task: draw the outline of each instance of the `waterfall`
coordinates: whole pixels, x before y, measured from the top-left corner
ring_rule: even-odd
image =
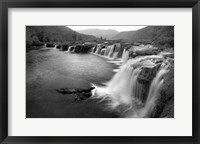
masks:
[[[167,72],[167,67],[162,67],[159,72],[158,72],[156,76],[152,82],[149,90],[148,96],[146,101],[145,106],[142,110],[141,113],[143,116],[148,117],[150,116],[153,109],[155,105],[155,101],[156,101],[160,93],[161,88],[164,81],[163,79],[164,73],[165,75],[168,71]]]
[[[123,62],[124,56],[126,52],[126,49],[124,49],[122,54],[121,61],[122,62]]]
[[[58,45],[56,45],[55,44],[54,49],[56,49]]]
[[[113,79],[104,85],[106,85],[105,87],[101,87],[94,85],[92,85],[96,88],[93,91],[93,95],[97,96],[98,98],[102,98],[103,100],[107,99],[110,100],[110,103],[108,104],[110,109],[114,109],[121,104],[128,105],[132,105],[132,100],[135,98],[131,95],[133,95],[133,89],[135,89],[137,78],[138,75],[140,71],[140,69],[135,69],[133,72],[133,68],[125,66],[123,66],[121,70],[112,78]]]
[[[138,79],[143,69],[143,68],[156,66],[157,65],[152,62],[156,59],[160,60],[161,56],[155,56],[148,56],[142,57],[135,59],[131,59],[126,62],[117,73],[113,76],[111,80],[103,84],[106,86],[98,86],[94,84],[91,85],[96,88],[92,90],[92,97],[90,98],[95,98],[100,99],[100,102],[104,101],[105,103],[106,101],[106,109],[116,111],[114,110],[120,111],[121,114],[126,117],[150,117],[153,109],[155,107],[155,103],[160,94],[160,91],[162,87],[163,81],[163,76],[168,72],[166,64],[163,63],[155,76],[151,82],[148,92],[145,97],[145,101],[144,102],[143,88],[142,84],[138,82]],[[125,54],[124,57],[126,56]]]
[[[98,46],[96,51],[95,54],[99,54],[101,49],[101,48],[102,47]]]
[[[106,50],[104,55],[107,56],[108,56],[110,50],[110,46],[107,46]]]
[[[112,45],[109,52],[108,57],[112,57],[112,55],[114,51],[114,45]]]
[[[95,53],[94,52],[95,47],[94,46],[91,50],[91,53]]]
[[[92,53],[95,53],[96,48],[94,46],[93,49]]]
[[[120,52],[114,52],[113,57],[112,56],[113,60],[116,60],[118,57],[118,53]]]
[[[71,46],[69,47],[67,52],[71,52],[73,47]]]
[[[101,49],[100,55],[104,55],[105,53],[105,49]]]
[[[126,51],[126,49],[124,54],[123,52],[122,63],[122,64],[126,64],[127,60],[128,62],[129,56],[129,51]]]

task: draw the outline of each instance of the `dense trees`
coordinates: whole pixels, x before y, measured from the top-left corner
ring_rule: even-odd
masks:
[[[149,43],[153,43],[155,45],[159,46],[174,47],[174,26],[149,26],[142,29],[135,31],[122,32],[112,38],[115,39],[122,39],[127,40],[133,42],[139,42],[145,44]]]
[[[65,43],[71,41],[89,40],[92,40],[97,39],[94,36],[81,34],[74,31],[67,27],[63,26],[27,26],[26,29],[26,45],[28,48],[32,46],[40,46],[44,44],[45,43],[50,42]]]

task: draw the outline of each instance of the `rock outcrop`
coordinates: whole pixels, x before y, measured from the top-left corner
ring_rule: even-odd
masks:
[[[170,63],[168,68],[168,72],[163,78],[164,82],[162,86],[161,93],[160,91],[160,96],[157,101],[156,104],[156,105],[152,114],[152,117],[155,117],[160,118],[158,117],[173,118],[174,116],[174,63],[173,59],[167,59],[167,62]]]

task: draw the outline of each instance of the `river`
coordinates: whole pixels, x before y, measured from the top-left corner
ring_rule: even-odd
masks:
[[[54,49],[41,49],[31,51],[26,54],[26,117],[29,118],[93,118],[118,117],[116,113],[109,112],[102,109],[104,107],[104,103],[99,103],[97,100],[89,99],[81,101],[75,101],[75,95],[71,94],[62,94],[57,92],[56,89],[63,88],[75,89],[84,88],[88,88],[91,86],[90,83],[101,84],[111,79],[114,74],[113,70],[118,66],[108,62],[108,59],[92,54],[75,54],[61,51]]]

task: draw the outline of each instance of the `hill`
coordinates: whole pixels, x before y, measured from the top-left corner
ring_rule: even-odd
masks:
[[[119,33],[118,31],[110,29],[106,30],[100,29],[84,29],[86,30],[81,30],[77,32],[84,34],[91,35],[95,36],[99,38],[101,37],[104,38],[109,39],[113,37]]]
[[[127,40],[131,42],[138,42],[146,44],[147,43],[152,43],[152,42],[156,45],[167,45],[171,47],[174,47],[174,27],[172,26],[149,26],[142,29],[136,30],[138,31],[133,31],[121,32],[113,37],[112,38],[113,40],[124,39],[122,40]]]
[[[87,41],[88,40],[93,40],[97,38],[94,36],[89,35],[81,34],[67,27],[63,26],[26,26],[26,46],[28,47],[36,45],[40,45],[45,43],[48,42],[55,42],[64,43],[70,41],[76,41],[83,40]]]

